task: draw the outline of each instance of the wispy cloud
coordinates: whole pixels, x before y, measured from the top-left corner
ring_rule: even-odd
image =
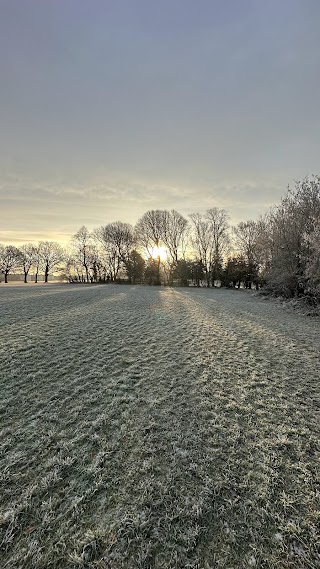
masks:
[[[99,180],[87,181],[83,185],[53,182],[49,183],[44,180],[18,176],[10,176],[0,184],[0,194],[2,221],[0,231],[0,241],[25,241],[43,239],[56,239],[67,241],[81,225],[85,224],[91,229],[119,219],[134,224],[143,213],[149,209],[176,209],[186,216],[195,211],[203,212],[210,207],[224,207],[230,214],[232,223],[251,218],[256,218],[279,200],[285,189],[284,185],[250,181],[246,180],[238,184],[232,183],[226,184],[218,183],[211,185],[204,183],[198,186],[171,184],[164,182],[155,184],[145,180],[129,179],[125,183],[124,176],[119,180]]]

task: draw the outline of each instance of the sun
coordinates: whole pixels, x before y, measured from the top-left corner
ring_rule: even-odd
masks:
[[[160,256],[160,260],[164,262],[167,258],[167,251],[165,247],[161,246],[159,247],[155,246],[152,250],[152,255],[151,255],[153,259],[158,259]]]

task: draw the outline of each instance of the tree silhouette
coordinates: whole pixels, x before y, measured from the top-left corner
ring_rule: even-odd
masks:
[[[20,250],[16,247],[12,245],[5,246],[1,245],[0,248],[0,271],[4,274],[5,278],[5,283],[8,283],[8,276],[11,271],[16,268],[21,264],[22,260],[22,255]]]
[[[65,258],[65,254],[62,247],[57,242],[49,241],[39,241],[39,255],[41,264],[44,270],[44,282],[47,283],[48,281],[49,274],[52,270],[60,265]]]

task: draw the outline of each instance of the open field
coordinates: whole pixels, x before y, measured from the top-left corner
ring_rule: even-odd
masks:
[[[58,285],[1,287],[0,292],[0,422],[0,519],[0,569],[67,569],[71,568],[130,569],[235,569],[260,568],[277,569],[320,568],[319,505],[320,320],[293,313],[244,291],[107,286]]]

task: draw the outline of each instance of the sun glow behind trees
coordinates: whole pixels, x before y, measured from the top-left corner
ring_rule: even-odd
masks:
[[[289,190],[279,205],[258,221],[248,220],[231,229],[227,212],[214,207],[203,213],[192,213],[188,220],[175,210],[149,210],[141,217],[135,226],[119,221],[107,224],[91,232],[83,225],[75,235],[68,250],[63,250],[56,242],[42,241],[36,246],[27,244],[19,249],[15,247],[0,245],[0,270],[6,281],[10,273],[24,273],[25,283],[29,274],[37,275],[41,269],[46,281],[50,272],[56,273],[64,271],[65,278],[82,282],[114,282],[125,279],[131,282],[142,282],[150,284],[179,284],[183,286],[190,283],[214,286],[219,282],[224,286],[244,286],[248,288],[267,284],[273,292],[286,296],[309,294],[320,298],[319,277],[320,257],[319,235],[320,219],[320,176],[297,182],[294,190]]]
[[[151,252],[151,255],[152,259],[156,260],[160,259],[160,261],[166,261],[168,258],[168,252],[166,248],[167,247],[162,246],[158,247],[159,246],[154,246]]]

